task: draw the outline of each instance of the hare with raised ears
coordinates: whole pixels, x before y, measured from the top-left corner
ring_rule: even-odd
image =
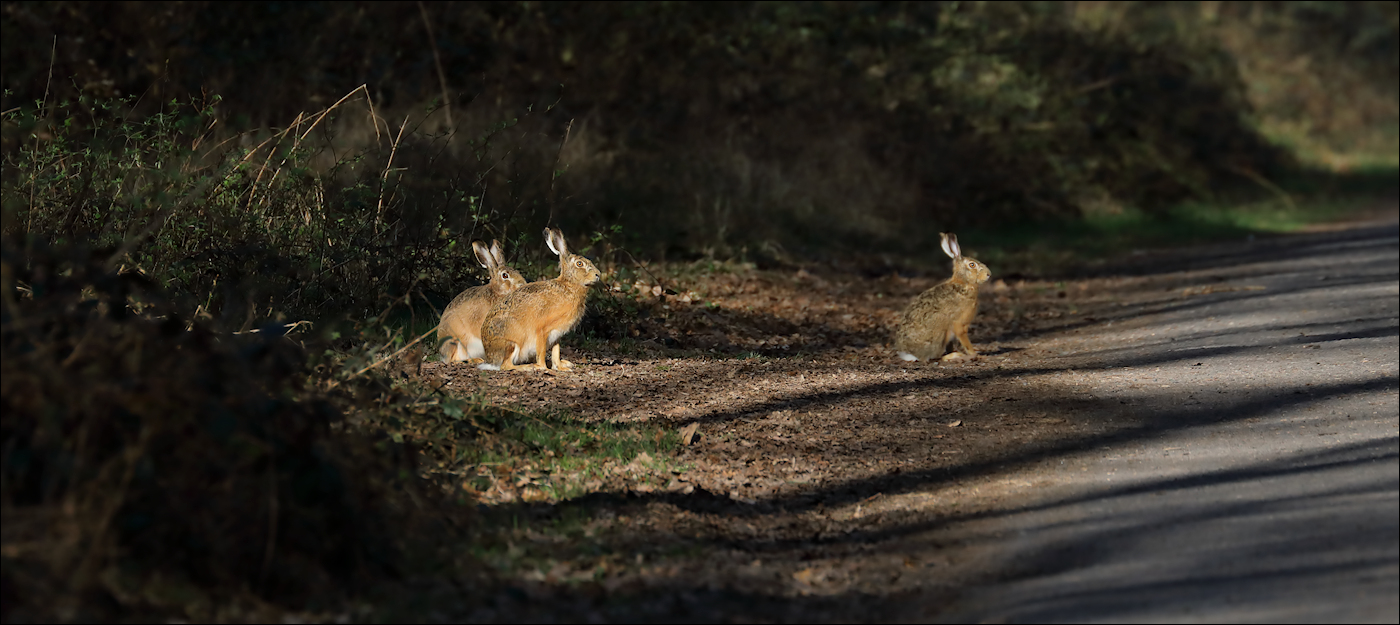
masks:
[[[527,282],[518,271],[507,265],[499,242],[494,239],[489,249],[482,241],[474,241],[472,245],[475,255],[489,276],[488,284],[467,289],[454,298],[444,310],[437,331],[438,338],[451,337],[443,342],[439,351],[444,361],[456,362],[483,358],[484,352],[481,336],[481,326],[491,309],[507,296]]]
[[[552,350],[551,361],[555,370],[572,369],[572,364],[560,358],[559,339],[578,324],[584,313],[588,287],[601,279],[601,274],[587,258],[570,253],[562,231],[546,227],[544,233],[548,246],[560,258],[560,274],[557,278],[527,284],[508,296],[489,312],[482,328],[485,362],[477,366],[483,369],[511,370],[519,368],[546,369],[545,357]],[[533,364],[526,367],[519,366],[534,360]]]
[[[962,353],[972,357],[978,355],[968,337],[968,328],[976,313],[978,286],[989,279],[991,273],[983,263],[962,255],[955,235],[941,232],[942,250],[952,258],[953,276],[918,295],[904,310],[895,338],[894,346],[900,358],[907,361],[956,358],[961,356],[955,351],[945,356],[948,344],[955,338],[961,346]]]

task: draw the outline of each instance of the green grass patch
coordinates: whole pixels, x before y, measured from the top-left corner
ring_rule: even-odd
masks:
[[[683,467],[675,458],[681,446],[677,430],[650,423],[623,424],[582,420],[563,410],[537,411],[491,405],[484,395],[448,396],[416,406],[412,415],[379,422],[393,439],[413,444],[423,454],[425,475],[443,487],[462,494],[464,500],[478,502],[477,519],[465,540],[448,548],[506,578],[542,580],[548,577],[567,584],[599,580],[608,571],[635,563],[636,553],[664,554],[665,549],[645,544],[641,537],[619,531],[614,522],[627,506],[628,492],[661,492]]]
[[[622,424],[581,420],[564,411],[534,411],[493,405],[482,395],[465,396],[443,395],[431,400],[405,400],[412,405],[411,414],[390,416],[379,423],[394,441],[414,443],[424,453],[426,474],[449,488],[476,495],[488,504],[528,501],[556,502],[602,490],[622,491],[638,487],[645,489],[663,487],[673,471],[681,467],[672,459],[681,446],[677,430],[650,423]],[[417,382],[405,383],[402,392],[422,397],[434,393]]]

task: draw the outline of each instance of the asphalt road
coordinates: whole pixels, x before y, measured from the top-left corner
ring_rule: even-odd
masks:
[[[989,546],[975,564],[981,582],[953,603],[908,616],[960,622],[1397,622],[1400,618],[1400,406],[1396,399],[1400,324],[1400,227],[1388,223],[1224,246],[1181,256],[1142,271],[1186,271],[1203,277],[1203,293],[1054,340],[1065,364],[1064,382],[1086,397],[1120,408],[1144,425],[1135,434],[1024,470],[1038,484],[1022,500],[967,531]]]

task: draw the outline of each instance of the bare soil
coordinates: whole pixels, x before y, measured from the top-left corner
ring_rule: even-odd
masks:
[[[688,272],[666,284],[607,285],[614,290],[642,293],[643,319],[624,328],[632,340],[575,342],[564,354],[577,368],[568,372],[482,372],[459,364],[427,363],[420,370],[425,381],[452,392],[523,409],[565,410],[581,420],[659,424],[693,436],[670,462],[615,463],[586,481],[585,495],[558,501],[540,483],[560,476],[492,473],[492,487],[475,492],[487,529],[466,568],[485,565],[495,576],[428,581],[384,607],[386,618],[492,621],[889,621],[939,614],[982,574],[986,540],[961,540],[962,530],[1056,481],[1048,461],[1067,452],[1110,442],[1141,424],[1133,406],[1093,396],[1088,383],[1094,364],[1075,357],[1094,337],[1151,334],[1151,315],[1221,291],[1262,288],[1220,276],[1208,259],[1237,251],[1239,244],[1140,254],[1080,271],[1080,279],[991,281],[984,286],[970,336],[982,355],[966,360],[908,363],[895,356],[888,342],[902,306],[944,276],[870,276],[853,272],[732,267]],[[1393,207],[1380,218],[1393,222]]]
[[[942,280],[940,276],[904,277],[741,269],[702,273],[669,285],[611,285],[648,293],[652,316],[633,326],[635,340],[564,350],[577,369],[567,372],[482,372],[460,364],[427,363],[420,370],[426,381],[452,392],[527,409],[565,409],[582,420],[659,423],[695,434],[667,471],[649,470],[640,463],[613,467],[588,484],[591,495],[553,502],[534,475],[501,475],[489,489],[475,493],[491,523],[509,526],[495,537],[505,552],[485,555],[507,584],[491,583],[488,600],[428,584],[430,618],[486,620],[885,620],[906,612],[889,612],[892,599],[941,602],[963,584],[958,564],[977,559],[976,549],[949,539],[950,529],[996,506],[1036,475],[1023,470],[1047,449],[1064,449],[1134,425],[1130,413],[1076,416],[1085,403],[1065,394],[1064,340],[1098,323],[1132,323],[1133,314],[1211,291],[1210,280],[1187,272],[1050,281],[996,279],[984,286],[971,334],[981,356],[957,361],[907,363],[895,357],[887,342],[901,309],[912,297]],[[419,617],[421,607],[400,606]]]

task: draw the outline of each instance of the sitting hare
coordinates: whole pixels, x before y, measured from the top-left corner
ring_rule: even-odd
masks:
[[[560,275],[556,278],[527,284],[508,296],[491,310],[481,328],[486,360],[477,367],[484,369],[510,370],[520,368],[546,369],[545,357],[551,350],[554,370],[572,369],[572,364],[560,358],[559,339],[574,327],[583,318],[588,287],[600,279],[602,275],[587,258],[570,253],[562,231],[547,227],[544,232],[548,246],[560,259]],[[532,360],[534,364],[528,367],[519,367]]]
[[[437,332],[439,338],[450,337],[443,342],[439,351],[444,361],[455,362],[483,358],[484,352],[481,336],[481,326],[490,310],[512,292],[527,283],[520,273],[506,264],[499,242],[494,240],[489,250],[481,241],[473,241],[472,246],[478,260],[487,271],[490,278],[488,284],[467,289],[454,298],[444,310]]]
[[[977,310],[977,287],[989,279],[991,273],[984,264],[970,257],[963,257],[955,235],[941,232],[942,248],[953,260],[953,276],[925,291],[912,300],[903,313],[895,338],[894,346],[900,358],[907,361],[956,358],[961,356],[955,352],[944,357],[949,342],[956,338],[965,354],[969,356],[978,355],[968,337],[968,328]]]

